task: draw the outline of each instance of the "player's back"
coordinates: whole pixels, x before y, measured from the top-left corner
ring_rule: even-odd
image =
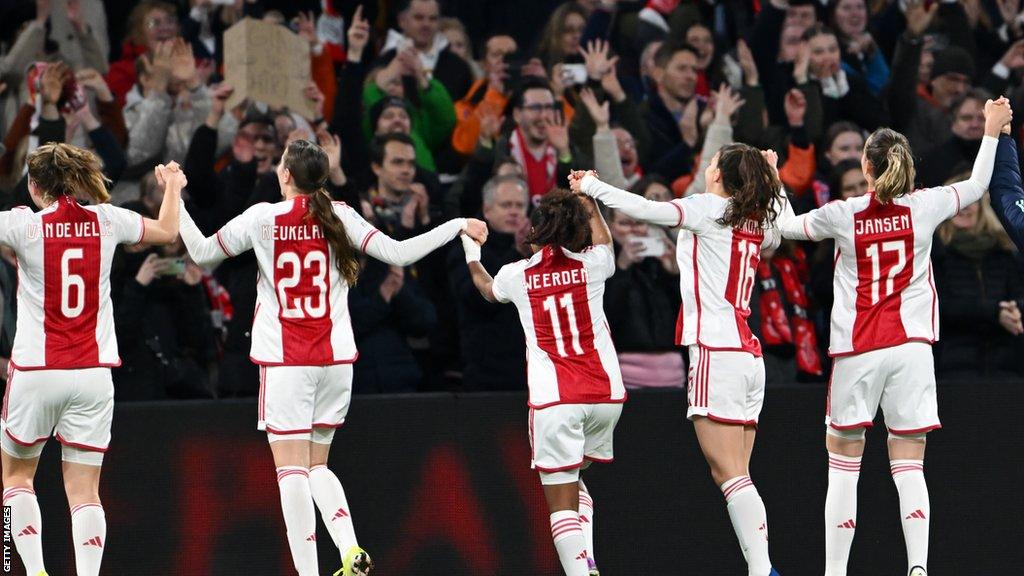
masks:
[[[604,284],[615,270],[614,257],[609,246],[597,245],[576,253],[563,248],[547,246],[528,259],[506,265],[495,276],[492,292],[498,301],[515,303],[526,336],[528,381],[531,407],[540,408],[556,404],[578,404],[622,402],[626,396],[613,343],[603,308]]]
[[[260,365],[300,365],[317,366],[353,362],[357,356],[347,303],[348,285],[336,266],[332,249],[321,227],[311,215],[307,195],[272,204],[262,203],[249,208],[240,220],[222,229],[217,236],[222,248],[231,257],[251,247],[257,258],[260,274],[257,289],[257,306],[254,317],[251,359]],[[359,224],[368,227],[362,219],[345,217],[352,209],[341,203],[335,203],[335,211],[342,219],[352,242],[361,242],[353,237]]]
[[[37,214],[24,206],[2,213],[0,220],[0,243],[13,247],[18,257],[18,304],[17,329],[11,361],[17,369],[66,369],[116,366],[120,364],[114,328],[109,278],[112,260],[117,244],[141,242],[144,231],[143,217],[139,214],[107,204],[82,206],[69,196],[62,196]]]
[[[897,345],[912,341],[933,342],[939,338],[938,305],[930,258],[934,232],[940,223],[960,212],[959,194],[953,186],[946,186],[915,191],[886,203],[881,203],[873,193],[861,197],[825,205],[814,218],[805,221],[808,234],[815,239],[830,237],[836,240],[834,283],[835,301],[833,308],[830,353],[834,356],[868,351]]]
[[[706,193],[673,202],[681,209],[683,226],[677,238],[677,260],[679,265],[682,300],[677,326],[677,345],[697,344],[713,350],[750,352],[756,356],[761,356],[760,343],[750,330],[747,321],[750,314],[749,306],[762,248],[778,246],[779,234],[773,229],[766,229],[755,221],[747,221],[737,227],[724,226],[718,222],[725,215],[730,199]]]

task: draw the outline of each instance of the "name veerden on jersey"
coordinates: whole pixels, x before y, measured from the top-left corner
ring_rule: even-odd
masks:
[[[576,269],[552,273],[530,274],[526,274],[524,280],[526,289],[529,290],[559,286],[586,284],[588,281],[588,273],[585,268],[580,268]]]
[[[868,235],[901,231],[911,229],[911,224],[910,215],[904,214],[880,218],[876,218],[854,221],[856,235]]]
[[[261,226],[261,236],[263,240],[282,241],[294,241],[317,240],[324,238],[321,228],[315,225],[291,225],[287,226],[267,225]]]

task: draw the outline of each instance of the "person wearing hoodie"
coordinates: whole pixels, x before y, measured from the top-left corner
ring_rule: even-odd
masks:
[[[386,66],[399,52],[410,46],[414,48],[424,70],[429,78],[436,79],[447,91],[452,100],[461,100],[468,91],[474,80],[472,71],[467,63],[450,49],[445,35],[439,31],[440,6],[437,0],[401,0],[397,3],[398,23],[401,31],[389,30],[377,66]]]

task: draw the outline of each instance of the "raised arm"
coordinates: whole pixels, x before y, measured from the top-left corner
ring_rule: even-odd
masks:
[[[590,216],[590,224],[593,246],[605,245],[612,248],[612,239],[610,230],[595,200],[591,198],[581,198]]]
[[[182,203],[179,210],[180,231],[182,239],[193,261],[202,266],[212,266],[226,259],[228,255],[219,245],[217,235],[206,237],[199,229]]]
[[[1005,96],[998,99],[987,101],[984,108],[985,120],[985,135],[975,161],[971,177],[967,180],[952,185],[959,195],[960,207],[967,206],[979,200],[988,189],[991,182],[999,136],[1004,126],[1012,120],[1012,110]]]
[[[155,170],[157,183],[164,186],[164,194],[157,220],[144,218],[144,229],[142,242],[148,244],[169,244],[175,241],[179,232],[179,209],[181,202],[181,191],[188,182],[178,163],[172,162],[170,164],[157,166]]]
[[[990,186],[990,200],[992,207],[1003,226],[1020,250],[1024,250],[1024,188],[1021,177],[1018,152],[1014,139],[1005,133],[1000,138],[996,153],[994,170]]]
[[[397,241],[377,231],[373,232],[363,241],[366,246],[362,249],[370,256],[389,264],[399,266],[407,266],[414,263],[436,249],[444,245],[462,233],[479,242],[485,241],[487,236],[487,228],[484,222],[475,219],[455,218],[425,233],[403,241]]]
[[[493,293],[493,279],[483,266],[480,261],[481,254],[480,245],[464,234],[461,238],[466,255],[466,259],[472,281],[474,285],[485,300],[493,303],[497,301]]]
[[[609,207],[622,212],[630,217],[658,225],[675,227],[683,224],[683,212],[679,207],[670,202],[660,202],[648,200],[642,196],[617,188],[601,181],[591,172],[587,172],[581,179],[571,180],[571,187],[576,191],[581,192],[601,202]]]

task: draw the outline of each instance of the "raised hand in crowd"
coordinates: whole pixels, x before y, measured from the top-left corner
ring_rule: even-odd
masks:
[[[598,103],[596,96],[590,88],[585,88],[580,91],[580,100],[584,105],[599,131],[609,129],[610,123],[610,105],[608,101],[602,103]]]
[[[809,78],[810,54],[810,47],[808,41],[802,41],[794,64],[793,76],[794,80],[797,85],[805,84]]]
[[[732,116],[745,104],[745,100],[740,96],[739,92],[733,91],[726,83],[722,83],[718,91],[715,96],[715,104],[714,108],[715,122],[728,125],[732,123]]]
[[[683,140],[690,148],[695,148],[699,140],[698,113],[698,98],[691,98],[684,108],[681,116],[678,122],[678,126]]]
[[[1002,64],[1011,70],[1024,67],[1024,39],[1020,39],[1011,44],[1000,60]]]
[[[755,61],[749,48],[746,42],[742,39],[737,42],[736,51],[738,62],[742,71],[744,84],[751,87],[759,85],[759,73]]]
[[[340,138],[336,135],[331,134],[327,129],[322,126],[316,131],[317,142],[323,148],[329,159],[329,177],[332,183],[337,186],[344,186],[347,181],[347,178],[341,166],[341,160],[342,144]]]
[[[296,25],[298,36],[307,42],[311,49],[321,43],[316,30],[316,20],[313,12],[304,13],[300,11],[297,17],[294,21]]]
[[[937,14],[940,2],[926,2],[923,0],[909,0],[905,15],[907,23],[907,31],[910,36],[915,37],[919,37],[925,32],[932,22],[933,18]]]
[[[200,82],[198,77],[196,63],[191,44],[187,43],[183,38],[177,36],[170,44],[169,61],[172,80],[185,83],[190,90],[197,88]]]
[[[55,120],[59,119],[58,105],[64,90],[65,83],[72,78],[72,73],[69,67],[62,62],[53,62],[46,67],[40,79],[43,108],[40,115],[47,120]]]
[[[347,32],[347,39],[348,43],[346,56],[348,61],[355,63],[361,62],[364,50],[369,40],[370,32],[370,26],[368,20],[363,17],[363,7],[361,3],[356,9],[353,15],[351,24]]]
[[[799,89],[793,88],[787,92],[784,98],[784,109],[788,123],[791,128],[803,127],[807,108],[807,101],[805,95]]]
[[[304,97],[312,103],[315,115],[315,118],[308,118],[306,119],[312,123],[315,121],[322,121],[323,117],[325,97],[323,93],[314,81],[310,81],[304,89],[303,92]]]
[[[35,21],[40,24],[44,24],[49,19],[51,12],[51,0],[36,0],[36,16]]]
[[[92,91],[100,102],[111,102],[115,99],[107,83],[101,74],[93,68],[85,68],[76,73],[76,79],[80,85]]]
[[[384,301],[389,303],[394,296],[401,290],[404,285],[404,267],[391,265],[389,268],[389,272],[381,284],[379,290],[380,295]]]
[[[579,51],[584,58],[588,76],[592,81],[601,81],[614,67],[617,64],[618,58],[610,58],[609,55],[610,46],[608,42],[600,39],[594,41],[589,41],[586,47],[580,46]]]
[[[570,153],[570,142],[567,123],[564,117],[561,113],[555,113],[547,126],[547,134],[550,145],[555,148],[559,156],[564,156]]]
[[[225,112],[227,100],[235,90],[230,84],[224,82],[212,88],[211,96],[211,106],[206,121],[206,125],[213,129],[217,129],[219,123]]]

